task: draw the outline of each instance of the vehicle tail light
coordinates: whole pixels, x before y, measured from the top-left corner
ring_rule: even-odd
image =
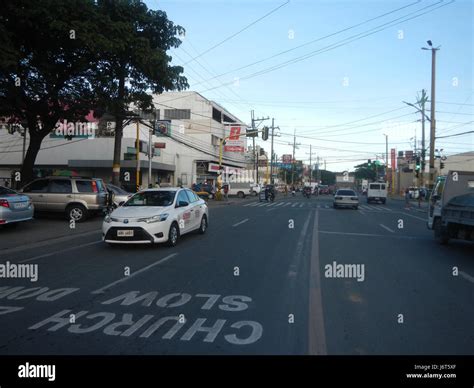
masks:
[[[92,181],[92,188],[94,193],[98,193],[98,189],[96,181]]]
[[[4,220],[0,219],[0,224],[6,224],[6,220]]]
[[[3,207],[8,208],[10,207],[9,204],[8,200],[2,199],[0,199],[0,206]]]

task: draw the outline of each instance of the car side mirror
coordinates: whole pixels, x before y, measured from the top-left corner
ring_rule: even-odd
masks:
[[[431,199],[434,201],[436,201],[440,199],[440,195],[436,194],[434,195],[432,195]]]
[[[177,208],[178,207],[185,207],[189,205],[190,204],[186,201],[179,201]]]
[[[121,201],[118,205],[120,207],[124,205],[125,201]]]

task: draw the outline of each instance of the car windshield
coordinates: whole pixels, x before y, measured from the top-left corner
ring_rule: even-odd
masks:
[[[12,195],[17,194],[14,190],[1,186],[0,187],[0,195]]]
[[[128,195],[129,193],[121,188],[110,184],[107,184],[107,188],[108,188],[115,193],[113,194],[120,195]]]
[[[350,190],[339,190],[337,193],[338,196],[356,196],[356,193],[354,191]]]
[[[136,194],[132,197],[123,205],[124,207],[139,206],[158,206],[162,207],[171,206],[174,200],[176,192],[174,191],[147,191],[145,192],[140,192]]]

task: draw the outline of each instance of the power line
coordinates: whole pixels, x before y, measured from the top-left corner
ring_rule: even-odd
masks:
[[[441,3],[442,1],[422,8],[418,10],[391,21],[370,29],[362,33],[357,34],[325,47],[287,61],[281,63],[277,65],[255,72],[243,77],[240,77],[241,80],[249,79],[266,74],[287,66],[307,59],[314,56],[330,51],[379,32],[387,29],[402,22],[405,22],[419,17],[432,12],[437,9],[444,7],[453,3],[455,1],[453,0],[451,2],[434,8],[432,9],[414,16],[407,18],[410,14],[416,13],[424,9],[432,7],[437,4]],[[205,89],[205,90],[199,92],[201,93],[212,90],[214,89]]]
[[[213,50],[219,46],[230,40],[241,33],[257,23],[275,12],[279,9],[288,4],[289,0],[284,3],[273,9],[272,10],[256,20],[246,26],[240,30],[224,39],[223,40],[207,49],[184,64],[185,65],[186,65],[191,62]]]
[[[367,24],[377,19],[382,18],[390,14],[395,13],[401,10],[412,6],[420,2],[419,0],[415,2],[402,7],[366,20],[362,22],[358,23],[332,33],[319,38],[317,38],[305,43],[287,50],[282,51],[270,56],[265,58],[240,67],[221,74],[216,77],[221,77],[230,73],[242,70],[255,65],[265,62],[269,60],[293,51],[306,46],[317,42],[337,35],[350,30],[358,27],[362,25]]]

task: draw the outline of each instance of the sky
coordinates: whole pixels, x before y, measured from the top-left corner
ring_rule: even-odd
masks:
[[[170,20],[186,29],[180,48],[169,50],[174,64],[183,66],[190,88],[217,102],[246,123],[250,124],[250,111],[255,110],[255,117],[270,117],[263,125],[271,125],[271,118],[275,118],[276,133],[274,151],[278,156],[292,153],[294,132],[296,136],[296,159],[309,163],[311,144],[312,164],[318,156],[322,167],[333,171],[354,170],[354,166],[370,159],[384,159],[387,139],[389,149],[408,150],[421,147],[421,114],[402,101],[415,103],[423,87],[431,100],[431,52],[422,50],[428,40],[441,49],[436,53],[436,104],[437,136],[446,136],[474,130],[474,113],[473,82],[474,2],[468,0],[384,1],[238,0],[181,0],[165,1],[147,0],[148,8],[164,10]],[[435,146],[446,156],[474,150],[474,133],[438,139]],[[256,142],[269,151],[271,144],[260,139]],[[426,122],[426,145],[429,145],[429,122]],[[429,116],[431,107],[428,101],[426,108]]]

